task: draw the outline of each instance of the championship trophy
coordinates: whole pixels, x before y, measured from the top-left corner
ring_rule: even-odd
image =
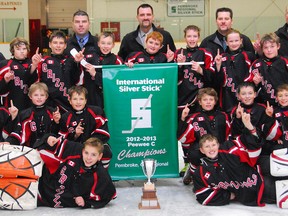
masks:
[[[144,183],[144,186],[142,190],[143,191],[143,195],[141,197],[141,201],[139,204],[139,209],[160,209],[160,207],[156,193],[156,191],[155,184],[151,182],[150,178],[154,175],[156,168],[156,160],[152,159],[144,159],[142,168],[144,174],[148,179],[147,183]]]

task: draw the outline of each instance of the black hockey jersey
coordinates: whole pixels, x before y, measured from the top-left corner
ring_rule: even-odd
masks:
[[[41,82],[43,82],[48,86],[49,96],[47,103],[50,106],[54,107],[59,106],[62,111],[72,110],[68,100],[68,89],[79,81],[80,68],[74,61],[73,59],[63,55],[57,55],[51,54],[51,56],[47,56],[43,58],[43,61],[38,65],[39,77]]]
[[[93,77],[88,73],[90,72],[86,72],[84,67],[82,67],[79,81],[76,85],[83,85],[86,89],[87,87],[88,93],[87,104],[89,105],[98,106],[102,108],[104,107],[103,94],[102,70],[102,69],[98,68],[96,69],[96,73],[95,77]],[[120,65],[123,63],[122,59],[118,56],[112,53],[105,55],[100,52],[95,52],[97,53],[90,53],[85,55],[85,60],[89,63],[93,65]]]
[[[85,167],[82,157],[82,151],[83,145],[67,140],[60,140],[54,147],[50,147],[45,143],[38,148],[45,165],[43,171],[42,176],[39,181],[40,204],[56,208],[67,207],[77,207],[77,205],[74,198],[81,195],[85,202],[84,208],[99,208],[103,207],[113,199],[116,198],[116,189],[107,170],[105,170],[100,161],[91,167]]]
[[[49,133],[57,134],[59,130],[59,124],[56,124],[53,119],[53,112],[56,110],[53,108],[45,105],[41,106],[37,106],[33,105],[33,106],[29,108],[22,111],[19,115],[21,130],[21,131],[17,133],[20,135],[21,139],[21,145],[29,146],[30,147],[35,149],[34,144],[46,134]]]
[[[252,65],[250,70],[250,74],[248,78],[244,81],[248,81],[253,82],[253,78],[255,74],[256,73],[260,73],[260,74],[263,78],[262,82],[257,86],[259,90],[258,91],[257,101],[261,103],[265,103],[269,100],[270,105],[277,106],[276,97],[276,90],[279,85],[286,83],[288,83],[288,60],[285,58],[281,56],[276,57],[272,59],[262,58],[256,60]]]
[[[198,62],[204,62],[204,65],[201,65],[203,71],[203,75],[202,75],[191,69],[191,65],[179,66],[178,69],[178,108],[184,108],[187,103],[190,105],[194,103],[199,89],[204,87],[208,87],[212,86],[213,78],[215,71],[213,67],[213,57],[211,53],[204,48],[195,47],[195,48],[178,49],[175,53],[175,58],[177,61],[177,55],[183,51],[183,53],[186,57],[186,62],[191,62],[192,60]]]
[[[3,104],[7,109],[10,103],[10,100],[13,100],[14,105],[18,108],[19,111],[23,110],[31,106],[30,100],[28,96],[28,89],[34,82],[38,81],[38,75],[36,69],[32,74],[30,73],[31,65],[31,59],[19,60],[13,58],[13,59],[1,61],[0,64],[0,95],[4,100]],[[14,79],[6,83],[4,79],[4,75],[9,71],[9,67],[14,73]]]
[[[249,70],[251,66],[255,59],[255,54],[247,51],[242,51],[241,49],[236,51],[231,51],[222,54],[222,62],[220,71],[216,73],[216,83],[219,83],[220,87],[219,102],[221,109],[227,113],[231,113],[233,107],[238,104],[238,100],[236,95],[237,89],[239,84],[244,82],[244,81],[249,75]]]
[[[242,135],[239,139],[232,141],[227,141],[220,145],[217,159],[202,158],[202,163],[196,170],[196,171],[193,175],[193,179],[197,201],[203,205],[219,206],[229,204],[230,202],[230,197],[231,193],[235,193],[236,200],[245,205],[252,206],[265,206],[261,201],[264,190],[264,184],[259,167],[255,167],[256,162],[261,150],[261,144],[260,139],[253,135],[246,129],[242,132],[246,135]]]
[[[245,108],[243,112],[250,113],[251,117],[251,122],[253,126],[254,126],[262,132],[261,135],[263,138],[269,141],[274,141],[278,140],[281,135],[280,125],[276,119],[267,115],[265,111],[266,110],[266,106],[262,104],[258,103],[254,103],[251,105],[245,105],[241,103],[241,107]],[[244,125],[241,119],[236,118],[236,112],[237,106],[235,106],[232,111],[231,114],[231,120],[232,118],[231,127],[231,134],[234,138],[235,137],[239,136],[242,132],[244,128]]]

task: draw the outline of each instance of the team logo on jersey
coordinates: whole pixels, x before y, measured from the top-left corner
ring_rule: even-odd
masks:
[[[198,119],[197,117],[198,121],[204,121],[205,120],[204,117],[198,117]]]
[[[276,118],[281,116],[281,115],[280,111],[279,113],[275,113],[275,116]]]
[[[138,62],[144,62],[145,61],[144,58],[140,58],[139,57]]]
[[[208,179],[210,177],[211,173],[210,172],[206,172],[204,176],[205,179]]]
[[[13,69],[15,70],[19,69],[18,65],[13,65]]]
[[[54,64],[54,60],[49,60],[48,59],[47,64]]]

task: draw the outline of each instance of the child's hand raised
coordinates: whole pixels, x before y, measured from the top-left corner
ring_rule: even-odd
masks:
[[[167,62],[170,62],[174,60],[174,53],[170,48],[168,43],[167,45],[167,53],[166,54],[167,58]]]
[[[186,57],[187,56],[183,55],[183,50],[182,48],[180,54],[177,55],[177,61],[178,63],[182,63],[186,62]]]
[[[14,120],[18,114],[18,108],[14,106],[13,102],[14,101],[10,100],[10,108],[9,106],[8,110],[11,116],[12,120]]]
[[[84,127],[82,127],[82,121],[80,121],[75,130],[75,136],[74,136],[76,140],[81,134],[85,133],[84,132]]]
[[[182,112],[181,119],[182,121],[186,121],[185,120],[188,115],[190,111],[189,107],[188,109],[188,104],[186,104]]]
[[[75,54],[74,59],[76,62],[79,62],[84,59],[84,54],[85,48],[82,49],[82,50]]]
[[[273,106],[271,104],[271,107],[269,101],[267,101],[267,106],[265,111],[268,116],[272,117],[274,112]]]
[[[32,57],[32,66],[33,64],[36,68],[37,66],[41,61],[42,59],[42,55],[43,54],[39,53],[39,48],[38,46],[35,53]]]
[[[220,71],[221,66],[222,62],[222,54],[221,56],[220,51],[221,50],[217,49],[217,54],[214,59],[214,60],[216,64],[217,71]]]
[[[240,119],[241,117],[242,119],[242,115],[244,111],[244,108],[242,107],[240,102],[239,101],[236,111],[236,118]]]

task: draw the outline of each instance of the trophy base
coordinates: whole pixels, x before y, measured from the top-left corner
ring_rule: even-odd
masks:
[[[141,198],[141,202],[139,203],[138,207],[140,210],[151,209],[160,209],[160,206],[157,198],[151,198],[149,199]]]
[[[153,183],[151,184],[144,184],[144,188],[142,189],[143,193],[142,198],[141,196],[141,201],[138,206],[139,209],[160,209],[160,207],[156,193],[155,185]]]

